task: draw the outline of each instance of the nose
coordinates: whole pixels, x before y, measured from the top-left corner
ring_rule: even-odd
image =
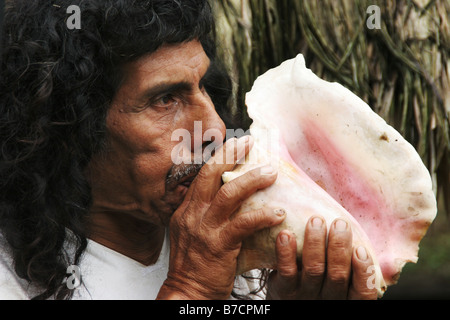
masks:
[[[200,92],[197,96],[195,104],[193,117],[194,121],[194,134],[190,136],[193,137],[192,146],[193,150],[198,152],[201,148],[202,152],[206,147],[212,143],[216,146],[221,144],[225,140],[226,130],[225,124],[216,111],[213,103],[206,92]]]

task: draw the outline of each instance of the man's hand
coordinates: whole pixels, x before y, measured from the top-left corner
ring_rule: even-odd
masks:
[[[274,183],[276,179],[276,172],[270,172],[271,168],[252,170],[228,183],[222,184],[221,176],[225,172],[233,169],[237,161],[245,156],[251,147],[253,140],[249,137],[244,137],[237,140],[233,139],[226,142],[223,147],[223,152],[217,152],[203,167],[191,185],[183,203],[176,211],[171,219],[170,228],[170,238],[171,244],[168,276],[159,293],[158,298],[163,299],[226,299],[230,296],[234,283],[237,259],[241,246],[242,240],[256,231],[279,224],[285,219],[285,213],[281,210],[264,209],[235,214],[241,203],[257,190],[265,188]],[[231,163],[227,163],[230,159],[234,159]]]
[[[332,223],[327,242],[327,230],[325,220],[320,217],[312,217],[306,226],[301,265],[297,266],[295,236],[287,230],[281,231],[278,236],[276,244],[277,260],[277,270],[271,273],[269,278],[267,299],[377,299],[377,289],[370,289],[367,285],[370,274],[366,272],[372,264],[372,259],[363,247],[352,249],[352,235],[350,226],[343,220],[338,219]]]

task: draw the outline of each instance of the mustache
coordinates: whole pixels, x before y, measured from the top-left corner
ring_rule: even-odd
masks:
[[[196,157],[194,163],[188,163],[174,164],[169,171],[166,177],[166,185],[168,189],[172,189],[181,183],[187,181],[192,181],[201,169],[207,162],[215,154],[215,150],[212,150],[211,154],[205,155],[202,158]]]
[[[207,162],[203,161],[199,164],[184,164],[174,165],[168,173],[166,177],[166,184],[169,188],[173,188],[177,186],[181,182],[183,182],[188,179],[196,176],[203,166]]]

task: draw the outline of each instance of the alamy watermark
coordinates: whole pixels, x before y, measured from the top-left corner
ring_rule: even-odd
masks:
[[[367,8],[366,13],[371,15],[366,19],[366,25],[368,29],[381,29],[381,10],[379,6],[375,5],[371,5]]]
[[[71,30],[76,29],[81,29],[81,11],[79,6],[75,5],[69,5],[71,6],[67,7],[66,13],[71,15],[66,19],[66,24],[67,28]]]
[[[79,266],[75,265],[69,265],[65,273],[70,274],[70,276],[68,276],[66,280],[66,284],[67,288],[72,290],[77,288],[80,286],[81,282],[81,270]]]
[[[67,28],[71,30],[76,29],[81,29],[81,11],[79,5],[71,5],[66,9],[66,13],[70,15],[66,21]],[[371,5],[366,9],[366,13],[371,15],[366,19],[366,25],[368,29],[381,29],[381,11],[379,6],[375,5]]]
[[[366,273],[370,274],[370,275],[367,279],[366,284],[367,288],[371,290],[375,289],[380,288],[381,282],[380,276],[382,275],[380,268],[374,265],[372,265],[367,268]]]
[[[71,5],[66,9],[66,13],[70,15],[66,21],[67,28],[71,30],[76,29],[81,29],[81,11],[79,5]],[[366,19],[366,25],[368,29],[381,29],[381,11],[379,6],[375,5],[371,5],[366,9],[366,13],[371,15]]]

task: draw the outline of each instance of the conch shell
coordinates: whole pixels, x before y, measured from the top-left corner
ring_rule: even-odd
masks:
[[[349,221],[352,227],[354,246],[365,245],[374,260],[374,285],[381,297],[388,285],[396,283],[405,262],[417,262],[419,243],[434,219],[437,211],[430,174],[414,148],[393,128],[380,117],[361,99],[340,84],[324,81],[307,68],[301,54],[294,59],[288,60],[259,77],[246,97],[248,113],[253,120],[250,131],[254,139],[254,146],[244,163],[237,165],[233,171],[224,173],[222,178],[225,183],[256,167],[269,163],[278,169],[278,179],[272,186],[257,192],[245,201],[240,208],[242,212],[266,206],[284,208],[288,215],[281,225],[258,232],[244,241],[238,260],[237,275],[256,268],[274,268],[276,263],[275,250],[275,240],[280,230],[289,229],[297,236],[298,256],[301,258],[306,221],[313,215],[321,215],[326,220],[328,229],[335,218],[342,217]]]

